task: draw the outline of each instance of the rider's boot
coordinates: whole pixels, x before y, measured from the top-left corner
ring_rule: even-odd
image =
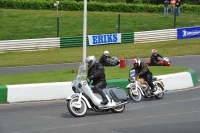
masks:
[[[106,99],[102,99],[104,100],[100,103],[106,105],[108,102],[107,98]]]
[[[156,86],[154,86],[152,90],[151,88],[151,94],[155,95],[156,90]]]
[[[100,94],[103,100],[102,100],[101,104],[102,104],[106,105],[108,102],[108,100],[103,92],[100,92]]]
[[[102,104],[106,105],[108,102],[108,100],[105,95],[101,95],[103,99],[101,103]]]
[[[107,105],[106,104],[108,103],[108,99],[107,99],[105,94],[103,93],[102,89],[97,86],[96,89],[96,90],[101,96],[103,100],[102,100],[101,104]]]

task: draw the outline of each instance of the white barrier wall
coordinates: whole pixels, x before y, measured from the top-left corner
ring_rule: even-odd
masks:
[[[47,83],[31,84],[11,85],[9,85],[7,86],[8,90],[7,98],[7,102],[11,103],[14,102],[36,101],[45,100],[64,99],[66,99],[69,95],[73,93],[71,85],[71,82],[56,82],[54,83]],[[165,89],[168,90],[175,90],[182,89],[186,88],[193,87],[193,83],[191,75],[189,72],[180,72],[182,73],[177,73],[173,74],[156,76],[158,79],[161,78],[165,86]]]
[[[8,85],[7,87],[8,89],[7,102],[11,103],[14,102],[34,101],[45,100],[62,99],[66,98],[69,95],[73,93],[71,85],[71,82],[57,82],[53,83],[48,83],[30,84],[12,85]]]
[[[182,72],[180,73],[172,74],[164,75],[156,76],[158,79],[161,78],[165,86],[165,89],[168,90],[174,90],[188,88],[193,86],[193,83],[191,75],[189,72]]]

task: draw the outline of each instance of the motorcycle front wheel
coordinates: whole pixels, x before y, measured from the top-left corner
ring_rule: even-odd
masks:
[[[77,102],[79,98],[80,97],[76,97],[71,99],[67,102],[67,107],[71,115],[75,116],[76,117],[82,117],[86,115],[87,111],[87,106],[84,100],[82,98],[81,101],[81,107],[79,108],[74,107],[73,104]]]
[[[160,92],[164,90],[164,89],[161,84],[157,83],[157,90],[156,91]],[[161,93],[155,96],[156,99],[162,99],[164,96],[164,92]]]
[[[120,105],[120,106],[110,109],[113,113],[120,113],[124,111],[125,107],[125,105]]]
[[[137,102],[141,101],[142,97],[142,95],[139,89],[136,90],[135,88],[132,88],[128,89],[128,94],[130,99],[136,102]],[[137,96],[136,94],[137,92]],[[135,93],[135,91],[136,91],[136,92]]]

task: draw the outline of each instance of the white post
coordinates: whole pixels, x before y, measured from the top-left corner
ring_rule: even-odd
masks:
[[[84,67],[86,71],[86,61],[85,63],[86,55],[86,44],[87,30],[87,0],[84,0],[84,8],[83,23],[83,57]]]

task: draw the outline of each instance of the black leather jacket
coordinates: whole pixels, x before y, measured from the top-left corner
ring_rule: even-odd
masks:
[[[155,56],[152,54],[150,58],[150,62],[152,66],[157,65],[158,60],[159,62],[158,57],[164,58],[163,57],[161,54],[157,54],[157,56]]]
[[[91,80],[93,80],[92,86],[93,85],[94,85],[102,81],[106,81],[105,76],[104,68],[101,63],[95,63],[92,68],[89,68],[88,71],[88,76],[86,77],[92,77]]]
[[[148,74],[152,74],[151,75],[153,74],[149,71],[147,64],[146,66],[146,63],[142,62],[139,64],[141,65],[136,68],[132,68],[131,70],[135,69],[136,74],[141,78],[145,78]]]
[[[109,56],[105,56],[104,54],[100,57],[99,62],[100,63],[103,65],[109,64],[110,63],[108,59],[107,61],[107,58],[112,58]]]

